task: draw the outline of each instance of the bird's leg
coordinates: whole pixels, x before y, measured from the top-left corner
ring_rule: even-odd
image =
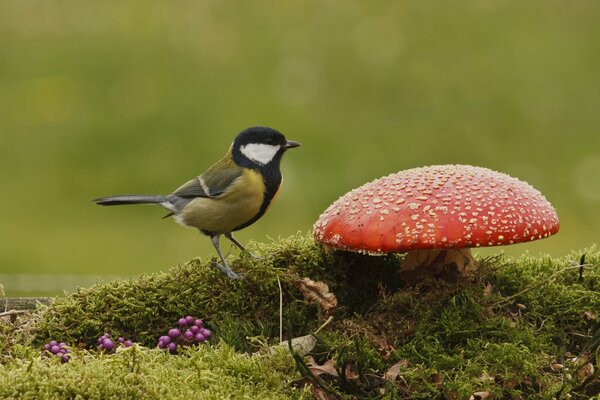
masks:
[[[226,238],[230,240],[231,242],[241,250],[247,253],[254,259],[260,259],[261,257],[255,255],[246,249],[238,240],[234,238],[231,232],[230,233],[226,233],[224,234]]]
[[[226,274],[229,278],[234,279],[238,279],[241,277],[233,271],[228,265],[221,251],[219,241],[220,235],[212,235],[211,238],[212,243],[216,250],[223,264],[216,263],[218,262],[213,262],[214,266],[215,266],[222,272]]]

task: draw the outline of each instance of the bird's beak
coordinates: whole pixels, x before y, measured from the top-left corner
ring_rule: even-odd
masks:
[[[285,143],[285,148],[288,149],[292,148],[299,147],[301,144],[295,141],[291,140],[287,140],[286,145]]]

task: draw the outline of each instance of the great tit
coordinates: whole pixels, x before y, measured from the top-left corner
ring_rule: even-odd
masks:
[[[181,226],[197,228],[201,233],[209,236],[223,264],[214,263],[216,267],[233,279],[240,278],[229,266],[220,249],[219,240],[222,234],[241,250],[249,253],[240,242],[233,237],[232,232],[242,229],[256,222],[267,210],[279,192],[282,179],[280,168],[280,161],[286,150],[300,146],[298,142],[286,140],[285,136],[275,129],[267,127],[250,127],[237,135],[225,156],[211,166],[202,174],[185,183],[169,195],[120,195],[94,199],[95,203],[104,206],[134,204],[157,204],[169,211],[165,218],[172,216]]]

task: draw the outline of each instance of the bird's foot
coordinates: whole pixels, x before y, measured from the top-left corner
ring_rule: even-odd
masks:
[[[230,267],[226,265],[222,265],[219,263],[213,260],[212,264],[231,279],[236,280],[240,280],[241,276],[235,273]]]
[[[248,255],[253,259],[256,260],[260,260],[264,258],[262,256],[258,256],[247,250],[245,250]]]

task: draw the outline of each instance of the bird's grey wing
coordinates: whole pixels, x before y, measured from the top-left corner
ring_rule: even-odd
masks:
[[[232,183],[242,175],[243,170],[237,166],[221,165],[216,164],[203,174],[187,182],[170,195],[168,196],[168,200],[174,207],[177,211],[181,210],[191,201],[195,198],[201,197],[208,198],[214,198],[223,194]]]
[[[168,197],[175,196],[184,198],[207,197],[211,197],[209,188],[201,181],[201,177],[195,177],[180,187],[173,193]]]

